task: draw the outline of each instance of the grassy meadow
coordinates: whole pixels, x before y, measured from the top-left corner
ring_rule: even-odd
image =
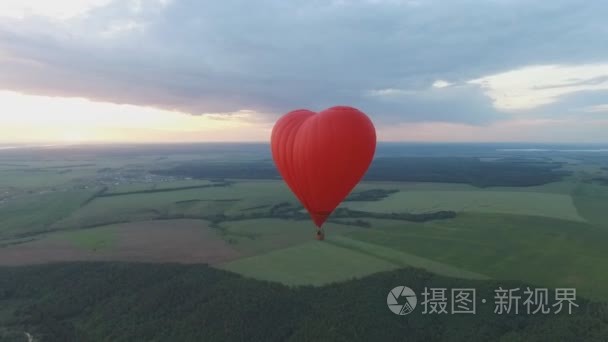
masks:
[[[352,210],[346,214],[355,216],[330,219],[325,227],[327,239],[322,242],[314,241],[314,227],[284,183],[279,179],[196,178],[157,172],[198,160],[220,167],[223,159],[220,154],[179,153],[174,155],[108,156],[101,158],[71,156],[42,162],[24,158],[0,159],[0,248],[19,256],[19,249],[43,250],[45,245],[85,250],[89,259],[100,253],[107,257],[120,246],[140,246],[153,233],[158,255],[149,260],[163,261],[163,255],[173,255],[175,260],[190,260],[188,255],[173,252],[193,245],[187,240],[207,238],[212,254],[193,256],[192,261],[211,256],[217,267],[249,277],[292,285],[321,285],[362,277],[382,271],[410,267],[421,268],[439,275],[457,278],[483,280],[517,280],[550,287],[576,287],[584,296],[607,300],[608,238],[608,187],[595,179],[608,175],[601,160],[594,164],[572,157],[556,157],[551,163],[563,163],[560,169],[570,172],[560,180],[527,186],[478,186],[465,183],[404,181],[362,181],[352,193],[365,196],[343,202],[340,207]],[[453,218],[412,220],[397,214],[433,213],[442,211],[454,212]],[[162,248],[164,238],[173,245],[171,253]],[[365,197],[367,192],[385,191],[380,197]],[[231,161],[226,168],[242,167],[241,161]],[[257,160],[251,156],[242,160]]]
[[[345,206],[351,209],[373,212],[428,212],[440,210],[452,210],[458,212],[498,213],[531,216],[541,216],[578,221],[583,221],[578,213],[570,195],[552,193],[485,190],[438,190],[416,191],[401,191],[382,200],[371,202],[349,202]]]

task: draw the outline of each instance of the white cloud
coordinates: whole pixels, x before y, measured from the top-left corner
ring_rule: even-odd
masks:
[[[436,80],[432,85],[432,87],[437,88],[444,88],[449,86],[453,84],[444,80]]]
[[[591,125],[587,121],[560,119],[516,119],[508,121],[497,122],[484,126],[479,126],[456,123],[427,123],[423,122],[413,123],[405,123],[396,125],[380,127],[378,133],[379,140],[390,141],[412,141],[420,142],[429,141],[452,142],[539,142],[544,143],[556,141],[556,136],[560,136],[559,141],[564,142],[591,143],[605,143],[606,139],[602,132],[608,131],[608,120],[593,121]]]
[[[112,0],[55,0],[51,1],[45,0],[2,0],[0,3],[0,17],[11,17],[21,19],[32,15],[48,17],[56,19],[65,19],[85,13],[93,8],[108,4]]]
[[[143,32],[145,28],[145,24],[138,22],[134,20],[129,20],[122,23],[114,23],[110,24],[108,28],[101,32],[100,35],[105,38],[111,38],[117,35],[128,33],[134,31]]]
[[[530,66],[501,73],[487,76],[469,81],[468,83],[479,85],[482,89],[493,101],[494,105],[497,109],[509,111],[527,110],[556,102],[563,96],[581,91],[608,90],[608,64],[583,64],[581,65],[546,65]]]
[[[227,120],[274,120],[279,114],[300,107],[318,110],[337,104],[348,104],[362,109],[372,117],[375,123],[395,126],[400,123],[424,122],[484,125],[516,119],[577,118],[591,120],[601,115],[585,115],[582,109],[606,103],[603,91],[585,91],[606,87],[597,66],[584,67],[608,55],[608,48],[597,28],[605,27],[604,17],[608,3],[589,2],[582,6],[574,0],[558,0],[550,2],[503,1],[473,2],[469,0],[441,1],[363,0],[322,2],[261,0],[249,7],[242,1],[140,0],[114,0],[100,8],[108,0],[0,0],[0,14],[12,10],[15,17],[29,16],[25,8],[36,15],[18,20],[0,17],[0,88],[31,94],[86,98],[99,102],[160,108],[169,117],[176,117],[170,111],[193,114],[232,113]],[[521,116],[504,114],[503,109],[521,110]],[[224,114],[207,114],[206,119],[224,119]],[[240,109],[251,109],[256,112],[241,118]],[[523,110],[551,103],[555,104],[530,111]],[[511,25],[514,17],[519,18],[517,25]],[[53,19],[77,16],[63,21]]]
[[[601,104],[603,105],[599,105],[591,106],[583,108],[583,112],[592,113],[608,113],[608,104]]]
[[[374,97],[397,97],[405,95],[411,95],[416,93],[415,91],[411,90],[402,89],[390,88],[384,88],[386,89],[382,89],[372,90],[368,92],[368,95]]]

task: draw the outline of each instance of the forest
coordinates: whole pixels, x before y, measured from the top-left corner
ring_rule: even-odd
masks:
[[[535,186],[558,181],[571,173],[559,169],[562,164],[555,162],[542,162],[531,160],[506,160],[482,161],[478,158],[468,157],[379,157],[374,160],[364,179],[368,181],[432,182],[443,183],[457,183],[468,184],[478,187],[503,186]],[[159,175],[207,179],[211,178],[244,179],[280,179],[273,162],[266,160],[253,160],[251,161],[240,161],[238,169],[232,162],[202,161],[195,161],[185,162],[167,169],[159,169],[152,171]]]
[[[308,340],[361,341],[384,340],[519,341],[523,339],[537,341],[604,341],[608,333],[608,308],[606,304],[593,303],[577,297],[578,308],[571,314],[527,315],[523,313],[500,315],[494,313],[493,304],[477,305],[477,315],[449,315],[422,314],[420,308],[405,317],[390,313],[386,305],[386,294],[397,285],[407,285],[420,294],[424,287],[476,288],[478,298],[491,298],[498,285],[506,288],[525,287],[525,284],[504,282],[463,280],[443,277],[412,268],[380,273],[361,279],[319,287],[291,287],[247,278],[203,265],[109,263],[72,263],[0,269],[0,340],[14,341],[25,340],[25,331],[41,341],[197,341],[216,340],[233,341]]]

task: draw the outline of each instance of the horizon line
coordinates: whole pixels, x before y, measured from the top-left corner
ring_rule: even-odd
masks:
[[[136,141],[94,141],[72,142],[59,141],[39,142],[6,142],[0,141],[0,148],[13,146],[18,147],[25,147],[29,146],[34,147],[71,146],[127,145],[157,145],[161,144],[166,145],[208,144],[270,144],[270,140],[252,140],[248,141]],[[566,141],[418,141],[414,140],[410,141],[406,140],[378,140],[377,143],[382,144],[474,144],[537,144],[546,145],[550,144],[589,145],[607,145],[608,141],[602,142]]]

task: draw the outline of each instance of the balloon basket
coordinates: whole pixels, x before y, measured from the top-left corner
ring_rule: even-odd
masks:
[[[321,241],[323,241],[325,237],[325,235],[323,231],[321,230],[317,230],[316,234],[315,235],[315,239]]]

